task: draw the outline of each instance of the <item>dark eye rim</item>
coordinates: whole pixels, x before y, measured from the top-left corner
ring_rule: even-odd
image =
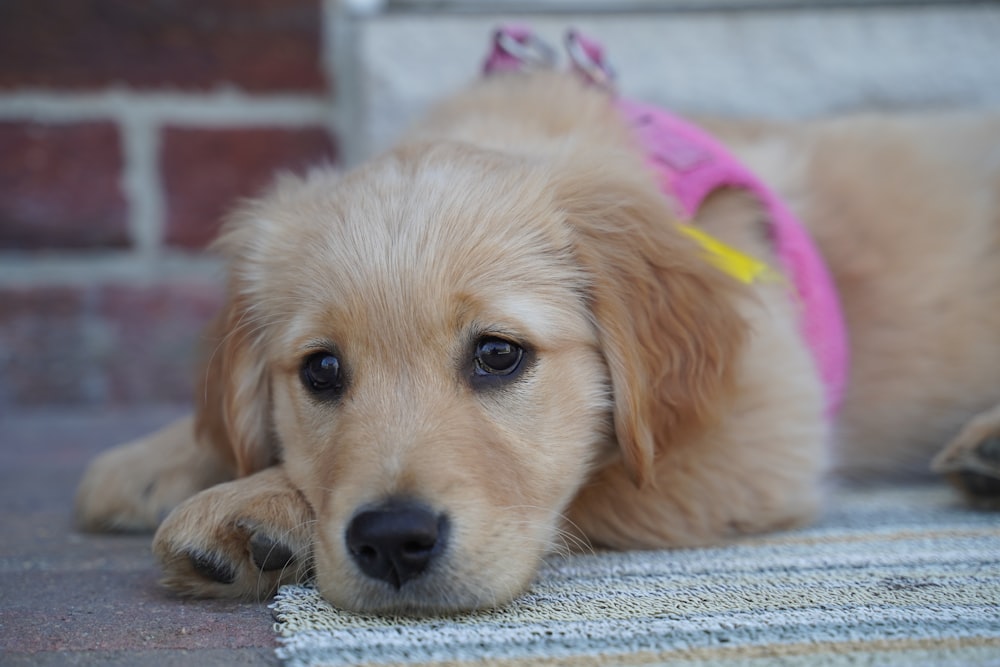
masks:
[[[482,333],[473,337],[471,345],[471,382],[476,389],[487,389],[508,384],[521,377],[526,369],[530,366],[534,356],[532,347],[508,335],[492,333]],[[491,369],[483,364],[479,358],[480,350],[483,343],[489,341],[499,341],[513,346],[517,351],[517,357],[514,363],[507,369]]]
[[[304,388],[314,396],[327,399],[339,397],[343,393],[346,382],[346,375],[341,356],[337,351],[327,349],[313,350],[304,356],[300,365],[299,378]],[[310,364],[315,360],[332,356],[337,362],[337,371],[336,378],[329,382],[317,382]]]

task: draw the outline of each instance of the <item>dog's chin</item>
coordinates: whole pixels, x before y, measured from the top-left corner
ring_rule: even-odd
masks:
[[[509,548],[516,540],[512,539],[476,554],[465,553],[457,544],[420,574],[400,584],[369,577],[360,570],[343,549],[331,548],[321,540],[316,543],[314,552],[315,584],[322,596],[336,608],[355,613],[372,615],[431,616],[460,613],[503,606],[525,591],[530,586],[547,550],[542,547],[545,539],[535,540],[530,548],[522,543],[522,548],[515,551]]]
[[[453,585],[441,586],[428,582],[409,582],[397,590],[386,584],[374,582],[351,586],[352,591],[347,594],[335,585],[328,586],[318,583],[321,594],[337,608],[356,613],[383,616],[401,616],[424,617],[446,615],[499,606],[513,599],[478,594],[474,591],[460,589]]]
[[[485,585],[477,586],[448,571],[445,563],[439,567],[397,587],[359,575],[350,578],[346,582],[340,578],[317,573],[316,584],[322,596],[337,608],[355,613],[388,616],[394,615],[423,617],[446,615],[502,606],[509,602],[527,587],[529,579],[516,586],[504,586],[502,590],[495,590]]]

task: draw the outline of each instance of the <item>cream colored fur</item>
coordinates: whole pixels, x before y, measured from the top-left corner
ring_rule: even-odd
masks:
[[[978,428],[941,455],[943,470],[976,458],[976,443],[999,432],[1000,350],[1000,120],[959,116],[922,119],[860,118],[795,125],[709,123],[711,128],[784,195],[814,234],[837,280],[849,325],[853,363],[844,410],[832,427],[822,417],[822,388],[797,329],[795,305],[781,283],[739,284],[710,266],[675,226],[676,220],[605,94],[558,75],[494,77],[443,103],[394,150],[341,177],[322,169],[302,179],[286,178],[230,220],[218,245],[230,265],[230,303],[217,321],[194,426],[188,421],[96,460],[81,486],[77,511],[88,528],[154,527],[167,511],[153,544],[171,587],[192,595],[259,596],[312,571],[326,598],[358,611],[438,611],[503,604],[525,588],[544,554],[594,545],[624,549],[704,545],[811,521],[824,505],[823,490],[831,464],[853,474],[890,474],[922,468],[979,412]],[[360,508],[396,496],[414,497],[448,515],[453,525],[447,552],[427,573],[396,590],[362,575],[345,550],[345,525]],[[747,194],[723,190],[707,201],[696,224],[750,254],[772,260],[763,212]],[[506,336],[529,350],[525,374],[499,388],[479,390],[468,382],[472,341],[483,334]],[[348,371],[344,397],[327,404],[310,396],[299,377],[304,357],[319,349],[336,349]],[[283,544],[295,556],[279,569],[259,569],[247,549],[261,540]]]

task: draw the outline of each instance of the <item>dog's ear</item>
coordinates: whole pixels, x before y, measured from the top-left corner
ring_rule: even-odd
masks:
[[[578,177],[562,187],[561,198],[574,232],[577,258],[589,276],[589,303],[612,380],[615,431],[627,470],[639,486],[649,481],[656,452],[718,417],[735,377],[734,367],[746,336],[746,326],[735,305],[745,287],[708,263],[697,246],[676,229],[676,218],[654,184],[617,176],[613,168],[588,177]]]
[[[294,230],[295,217],[283,214],[301,205],[303,197],[327,196],[340,174],[328,166],[320,166],[301,176],[282,172],[259,199],[246,201],[228,217],[213,247],[225,260],[228,272],[228,302],[209,330],[202,384],[196,387],[196,436],[217,446],[241,477],[271,466],[280,460],[280,443],[273,427],[272,406],[272,381],[267,352],[268,336],[285,315],[275,311],[275,304],[284,300],[274,295],[273,267],[286,267],[295,264],[301,235]]]
[[[252,291],[247,284],[249,258],[247,245],[259,230],[255,230],[248,211],[232,216],[215,245],[229,262],[228,301],[208,330],[202,381],[196,388],[196,406],[195,423],[196,437],[219,449],[241,477],[271,466],[278,458],[278,449],[271,426],[270,378],[262,348],[260,314],[254,312]]]

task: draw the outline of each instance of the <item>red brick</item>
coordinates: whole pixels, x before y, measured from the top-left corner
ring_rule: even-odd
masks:
[[[86,311],[92,296],[88,290],[67,287],[18,288],[0,290],[0,404],[28,404],[61,403],[97,400],[103,392],[102,375],[90,351],[93,341],[89,340],[86,324]]]
[[[271,181],[277,169],[300,171],[312,164],[334,161],[337,150],[329,134],[321,128],[286,129],[282,128],[208,129],[169,128],[164,131],[161,166],[167,193],[167,219],[166,242],[172,245],[193,248],[203,246],[215,237],[222,217],[239,199],[259,193]]]
[[[120,286],[106,286],[100,292],[97,315],[108,329],[115,343],[113,352],[103,360],[103,367],[107,374],[108,399],[113,403],[190,400],[196,388],[196,370],[206,325],[221,307],[223,292],[220,284],[174,284],[143,288]]]
[[[114,125],[103,123],[49,125],[36,123],[0,122],[0,248],[36,249],[41,248],[119,247],[127,245],[127,205],[120,187],[123,163],[119,135]]]
[[[57,404],[127,404],[190,401],[195,387],[195,367],[201,351],[204,327],[221,305],[222,291],[218,285],[189,283],[142,287],[118,286],[6,288],[0,291],[0,413],[14,406]]]
[[[0,3],[0,88],[96,88],[123,84],[143,88],[207,89],[227,83],[249,91],[318,91],[325,86],[320,60],[320,0],[159,0],[155,2],[130,0],[14,0]]]

